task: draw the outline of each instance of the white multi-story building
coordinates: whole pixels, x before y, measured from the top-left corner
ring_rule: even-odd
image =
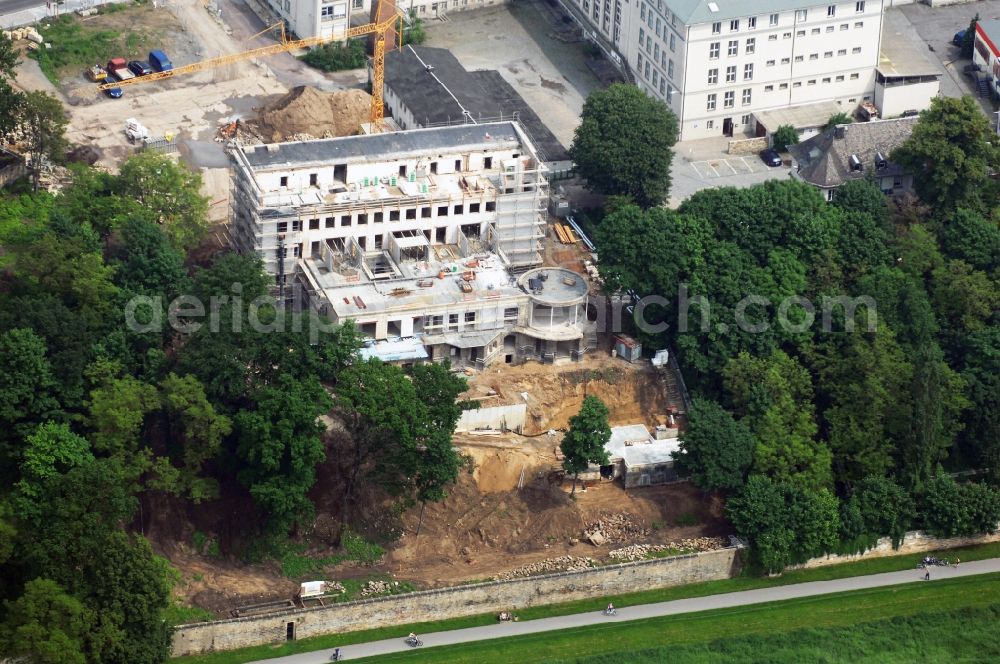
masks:
[[[310,305],[335,322],[355,321],[364,336],[377,343],[370,352],[386,359],[450,359],[457,364],[484,365],[502,356],[509,362],[537,359],[577,358],[594,343],[586,313],[590,287],[584,276],[556,268],[541,268],[547,197],[546,169],[527,135],[513,121],[422,129],[301,142],[234,147],[233,236],[237,250],[259,254],[278,285],[301,284]]]
[[[633,73],[638,86],[652,96],[664,100],[679,118],[681,138],[685,140],[756,131],[754,115],[758,111],[823,102],[839,103],[845,113],[852,113],[859,103],[873,99],[882,32],[883,0],[856,0],[818,3],[814,0],[764,0],[760,3],[720,0],[642,0],[619,7],[614,0],[576,0],[576,13],[588,17],[589,27],[596,28],[613,41]],[[611,6],[606,31],[605,8]],[[628,36],[615,35],[616,26]]]
[[[352,12],[358,14],[366,4],[361,0],[266,0],[267,7],[276,16],[284,21],[287,29],[300,38],[342,36],[349,26]]]

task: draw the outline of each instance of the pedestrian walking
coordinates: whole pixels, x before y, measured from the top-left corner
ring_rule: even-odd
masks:
[[[956,570],[958,567],[960,562],[960,558],[956,558],[953,566]]]
[[[925,573],[924,579],[925,581],[929,581],[930,579],[930,573],[928,569]]]

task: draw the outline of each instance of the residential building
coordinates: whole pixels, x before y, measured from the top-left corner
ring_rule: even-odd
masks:
[[[396,0],[396,4],[401,11],[408,13],[412,12],[416,17],[426,20],[445,17],[448,13],[478,9],[486,7],[505,4],[508,0]],[[378,0],[352,0],[367,15],[372,2]]]
[[[993,19],[977,21],[973,53],[973,63],[979,66],[982,73],[980,77],[980,95],[988,92],[994,97],[1000,95],[1000,48],[1000,20]]]
[[[350,24],[351,12],[358,13],[363,9],[363,0],[266,0],[267,8],[285,22],[286,29],[300,38],[326,37],[343,35]]]
[[[383,96],[387,111],[401,129],[406,129],[472,122],[487,122],[515,118],[521,129],[527,133],[541,160],[548,167],[550,179],[553,172],[568,170],[571,164],[568,152],[516,90],[496,70],[467,71],[450,51],[440,48],[406,45],[402,49],[386,54]]]
[[[564,0],[575,3],[573,15],[587,17],[587,29],[601,31],[601,36],[613,42],[634,76],[637,85],[652,96],[665,101],[678,117],[681,140],[758,132],[754,116],[759,111],[831,101],[848,114],[862,102],[873,101],[883,22],[883,0],[856,0],[818,3],[814,0],[764,0],[759,4],[698,0],[644,0],[619,6],[611,0],[595,3],[591,0]],[[622,33],[615,39],[615,27]]]
[[[894,119],[839,125],[798,144],[788,147],[792,157],[792,173],[794,177],[811,184],[822,191],[827,200],[833,200],[835,189],[850,180],[871,178],[887,194],[900,194],[912,189],[912,175],[890,159],[891,153],[908,139],[919,117],[907,117]]]
[[[257,252],[280,288],[293,281],[303,288],[308,305],[337,324],[352,320],[371,342],[368,353],[396,361],[451,359],[457,365],[483,366],[501,357],[506,361],[576,359],[595,345],[592,323],[586,319],[590,285],[583,275],[541,265],[548,193],[546,169],[530,139],[515,121],[451,126],[272,145],[234,147],[233,236],[237,250]]]

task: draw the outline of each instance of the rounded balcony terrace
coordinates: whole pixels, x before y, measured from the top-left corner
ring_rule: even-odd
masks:
[[[555,267],[542,267],[527,271],[518,278],[518,284],[524,291],[530,295],[535,303],[555,307],[567,306],[581,303],[586,300],[589,290],[589,286],[584,276],[567,269]]]

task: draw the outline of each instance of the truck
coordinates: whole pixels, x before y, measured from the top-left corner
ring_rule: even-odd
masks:
[[[108,73],[114,75],[119,81],[123,81],[135,78],[135,75],[128,69],[127,62],[124,58],[113,58],[107,62],[107,68]]]
[[[149,52],[148,62],[153,69],[158,72],[162,72],[169,71],[173,69],[172,63],[162,50],[153,50]]]
[[[94,82],[104,82],[107,77],[107,72],[104,68],[97,64],[95,64],[87,70],[87,77]]]

